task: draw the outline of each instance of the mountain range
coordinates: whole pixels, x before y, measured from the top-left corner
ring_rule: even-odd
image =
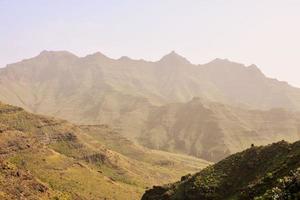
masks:
[[[216,59],[206,64],[196,65],[174,52],[169,53],[156,62],[131,59],[125,56],[118,59],[112,59],[98,52],[84,57],[79,57],[69,52],[63,51],[43,51],[38,56],[9,65],[0,71],[0,101],[22,107],[27,110],[39,114],[44,114],[67,120],[80,125],[92,125],[107,124],[135,143],[140,144],[149,148],[191,155],[211,161],[218,161],[231,154],[242,150],[253,144],[262,145],[283,139],[291,142],[300,139],[299,111],[300,107],[300,89],[291,86],[287,83],[266,77],[255,65],[247,66],[224,59]]]
[[[79,57],[67,51],[43,51],[38,56],[8,65],[0,70],[0,105],[0,198],[5,200],[16,199],[130,199],[157,200],[202,199],[206,200],[231,199],[298,199],[299,192],[300,89],[291,86],[287,83],[266,77],[255,65],[247,66],[224,59],[216,59],[206,64],[195,65],[173,51],[157,61],[135,60],[124,56],[118,59],[112,59],[98,52],[84,57]]]

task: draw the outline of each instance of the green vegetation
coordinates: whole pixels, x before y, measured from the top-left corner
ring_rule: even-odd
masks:
[[[197,173],[192,176],[188,176],[182,177],[181,181],[163,186],[156,186],[145,193],[142,200],[194,200],[198,199],[205,200],[246,200],[250,199],[261,200],[272,200],[276,199],[281,200],[295,200],[299,199],[300,191],[300,141],[292,144],[283,141],[268,146],[252,147],[242,152],[232,155],[216,164],[208,167]]]

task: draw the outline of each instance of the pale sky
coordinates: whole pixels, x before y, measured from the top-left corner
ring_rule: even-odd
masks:
[[[114,59],[124,55],[137,59],[156,60],[173,50],[189,59],[192,63],[203,64],[215,58],[225,58],[248,65],[255,64],[268,76],[286,81],[295,86],[300,87],[300,0],[0,0],[0,66],[19,61],[23,59],[35,56],[43,50],[66,50],[74,53],[79,56],[83,56],[99,51]]]

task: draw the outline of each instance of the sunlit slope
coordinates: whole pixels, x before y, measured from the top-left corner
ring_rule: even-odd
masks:
[[[195,158],[167,154],[159,152],[153,152],[137,146],[116,134],[110,139],[109,135],[112,130],[107,127],[103,129],[93,131],[88,128],[76,126],[66,121],[27,113],[21,108],[0,103],[0,110],[0,150],[1,154],[0,158],[2,167],[0,171],[0,196],[7,199],[26,197],[27,198],[96,199],[139,199],[143,188],[156,184],[170,181],[189,171],[195,171],[205,166],[209,163]],[[129,147],[124,149],[132,152],[130,156],[123,150],[109,146],[108,140],[114,144],[118,144]]]

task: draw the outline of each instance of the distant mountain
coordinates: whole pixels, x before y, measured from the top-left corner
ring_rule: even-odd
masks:
[[[27,110],[36,113],[49,115],[68,120],[77,124],[108,124],[130,139],[151,148],[183,153],[197,156],[213,161],[217,161],[232,153],[245,149],[252,143],[259,144],[265,144],[282,139],[293,141],[299,139],[299,115],[295,112],[300,110],[300,89],[292,87],[286,83],[268,78],[254,65],[248,66],[221,59],[216,59],[209,63],[202,65],[191,64],[187,59],[174,52],[169,53],[156,62],[150,62],[142,60],[134,60],[127,57],[122,57],[118,59],[111,59],[99,52],[85,57],[78,57],[66,51],[43,51],[37,56],[8,66],[0,71],[0,101],[23,107]],[[202,102],[195,101],[195,97],[199,97]]]
[[[202,66],[203,72],[205,75],[225,98],[227,103],[231,104],[233,103],[246,105],[254,109],[260,109],[283,108],[291,110],[299,110],[300,97],[299,93],[300,89],[292,87],[286,82],[279,81],[275,79],[268,78],[259,70],[257,66],[253,65],[246,67],[242,64],[231,62],[227,60],[215,59],[214,61]]]
[[[300,110],[300,89],[289,86],[287,83],[268,78],[254,65],[247,67],[243,65],[226,60],[216,59],[205,65],[193,65],[183,57],[173,52],[165,56],[157,62],[149,62],[142,60],[134,60],[124,56],[116,60],[107,57],[99,52],[82,58],[65,51],[43,51],[36,57],[12,64],[0,71],[0,88],[1,100],[22,106],[36,112],[52,114],[76,121],[80,121],[87,116],[81,116],[92,110],[95,115],[100,118],[101,111],[108,109],[105,100],[106,96],[116,95],[122,98],[126,96],[130,98],[145,98],[152,104],[159,105],[172,102],[185,102],[190,100],[194,97],[201,97],[208,100],[237,105],[246,105],[252,108],[267,109],[278,107],[296,110]],[[76,119],[70,110],[80,107],[79,115]],[[120,106],[120,102],[116,100],[113,106]]]
[[[139,138],[140,143],[150,148],[183,153],[206,159],[212,161],[218,161],[233,153],[240,151],[249,147],[253,144],[258,145],[264,145],[284,139],[291,142],[295,141],[300,139],[300,113],[287,111],[283,109],[276,108],[266,111],[246,109],[235,106],[231,106],[207,101],[195,97],[192,101],[185,103],[172,103],[152,109],[144,125]]]
[[[143,195],[142,200],[219,200],[272,200],[270,199],[295,200],[300,199],[300,141],[292,144],[284,142],[275,143],[267,146],[253,147],[242,152],[233,155],[225,159],[214,165],[208,167],[196,174],[183,176],[180,181],[162,186],[155,186]]]
[[[97,126],[76,126],[66,121],[28,113],[21,108],[0,103],[0,199],[8,200],[13,199],[74,199],[78,200],[99,199],[139,199],[144,189],[149,186],[163,182],[165,183],[176,179],[184,173],[199,170],[210,163],[191,157],[150,150],[136,145],[123,137],[119,133],[105,125]]]

